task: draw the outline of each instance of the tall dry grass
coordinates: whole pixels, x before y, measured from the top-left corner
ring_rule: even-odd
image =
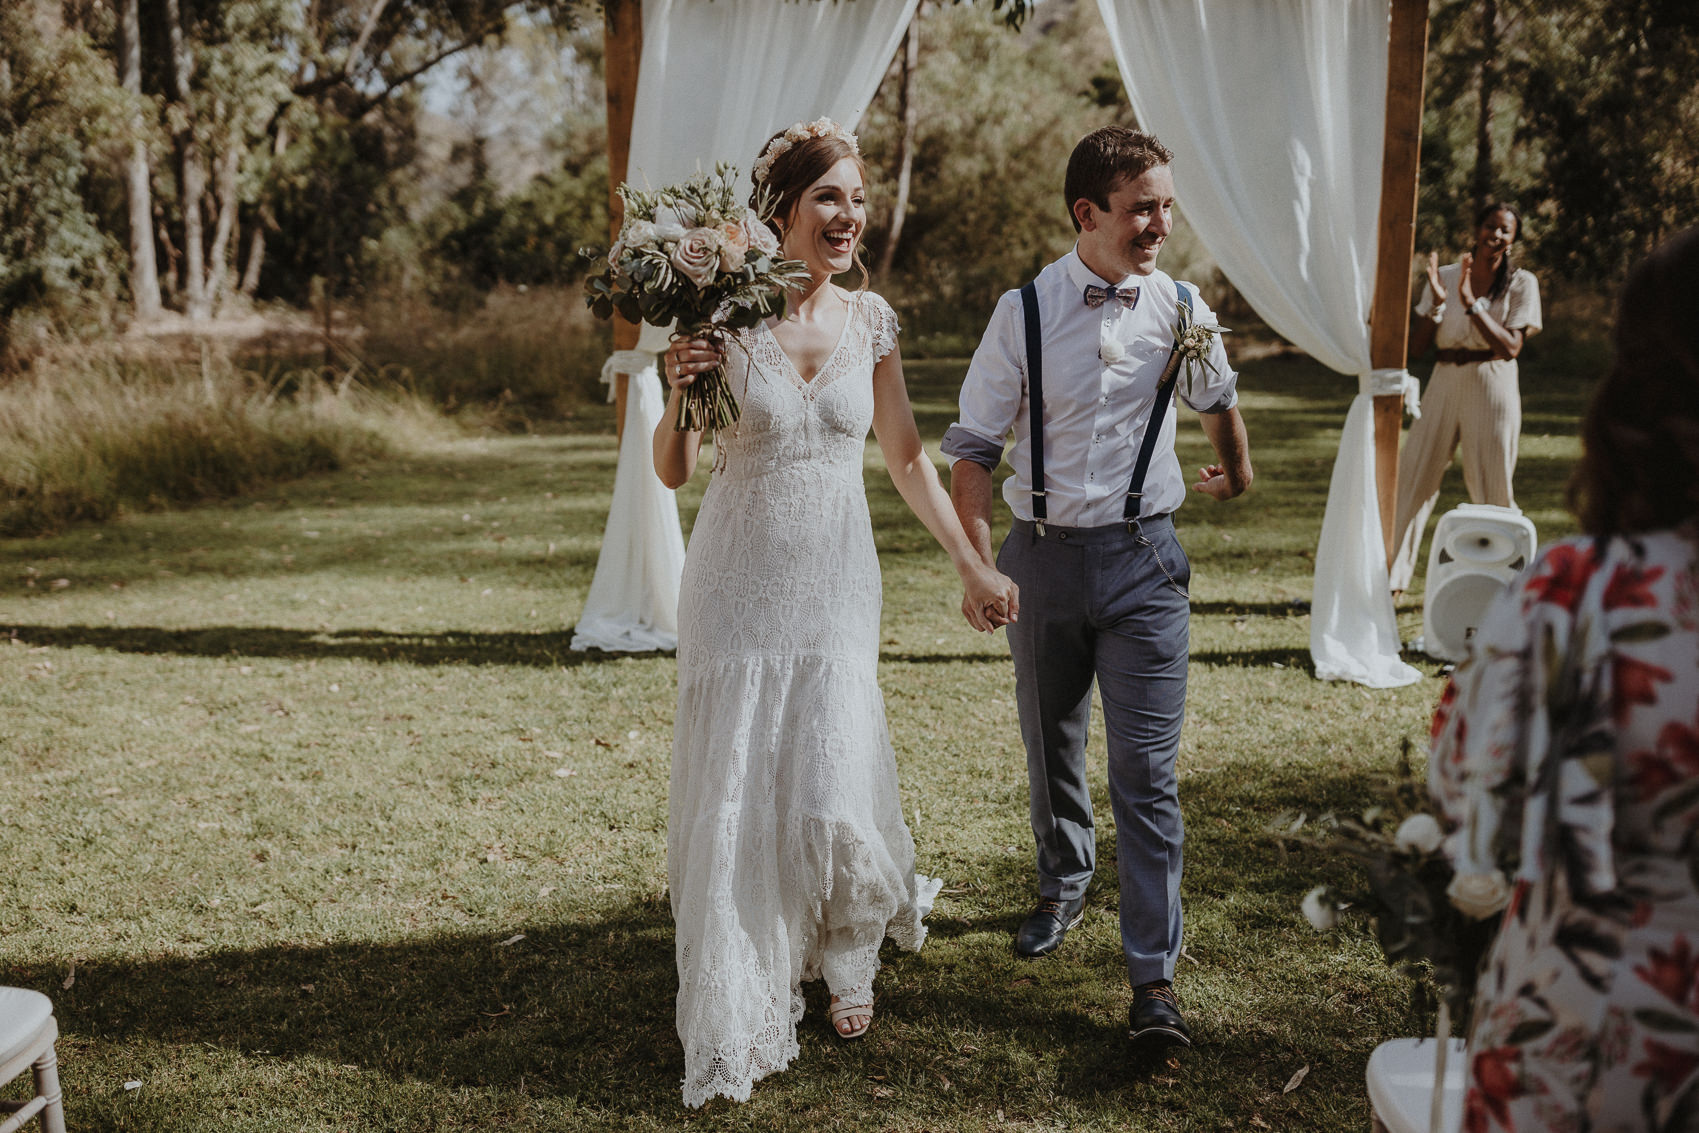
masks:
[[[284,370],[262,376],[212,352],[196,363],[159,359],[140,361],[115,349],[63,351],[38,357],[28,371],[0,385],[0,535],[38,535],[77,521],[106,519],[127,508],[149,508],[234,496],[270,482],[324,470],[445,436],[453,427],[422,398],[398,389],[375,390],[360,383],[354,373]]]
[[[455,413],[469,411],[486,423],[512,429],[544,428],[579,417],[588,406],[597,406],[598,419],[605,417],[605,390],[600,381],[601,368],[611,348],[611,330],[588,312],[579,287],[526,288],[501,286],[462,310],[445,310],[414,297],[387,295],[368,299],[357,316],[363,332],[356,348],[369,364],[380,363],[383,379],[374,384],[396,383]]]

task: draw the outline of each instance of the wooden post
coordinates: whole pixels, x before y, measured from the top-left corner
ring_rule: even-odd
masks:
[[[1400,368],[1406,363],[1408,327],[1428,23],[1428,0],[1391,0],[1388,76],[1375,287],[1371,311],[1370,363],[1376,368]],[[1374,397],[1374,418],[1377,496],[1388,565],[1393,553],[1393,527],[1398,475],[1398,450],[1402,419],[1402,398],[1393,394]]]
[[[642,17],[641,0],[604,0],[604,64],[608,136],[610,241],[617,237],[623,221],[623,206],[616,189],[626,179],[629,162],[631,133],[642,49]],[[613,342],[615,350],[629,350],[636,346],[641,328],[616,316],[613,321]],[[622,440],[629,381],[629,374],[620,373],[615,375],[616,435]]]

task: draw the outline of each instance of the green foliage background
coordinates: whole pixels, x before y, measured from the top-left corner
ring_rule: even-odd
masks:
[[[0,223],[0,321],[45,311],[60,330],[100,331],[122,320],[128,272],[122,162],[136,139],[148,150],[167,306],[183,305],[181,151],[188,143],[236,166],[237,236],[224,251],[233,278],[246,268],[252,232],[267,237],[253,298],[307,309],[325,300],[404,294],[466,312],[500,286],[572,285],[584,272],[576,248],[606,240],[607,193],[599,21],[570,0],[535,0],[509,9],[492,1],[393,0],[377,12],[354,0],[184,0],[182,25],[193,78],[187,93],[174,90],[165,0],[138,0],[143,24],[141,94],[127,97],[117,86],[119,38],[114,7],[89,0],[13,0],[0,16]],[[1699,214],[1699,5],[1680,0],[1432,0],[1418,248],[1456,252],[1484,195],[1517,203],[1527,220],[1523,257],[1551,288],[1609,293],[1630,261]],[[959,348],[978,332],[995,295],[1064,249],[1071,238],[1054,186],[1072,140],[1097,124],[1133,121],[1093,3],[1057,0],[1031,12],[1023,5],[923,3],[918,17],[921,61],[912,96],[919,111],[911,199],[890,280],[881,280],[921,347]],[[504,85],[541,82],[548,72],[491,63],[514,45],[554,51],[580,88],[575,101],[550,109],[541,163],[517,182],[500,172],[494,128],[484,121],[446,132],[428,94],[458,75],[470,97],[494,101]],[[890,229],[898,147],[900,71],[894,65],[860,129],[871,178],[869,248],[876,258]],[[1178,234],[1165,262],[1223,295],[1217,305],[1234,314],[1234,297],[1189,234]],[[1481,91],[1491,88],[1483,135]]]

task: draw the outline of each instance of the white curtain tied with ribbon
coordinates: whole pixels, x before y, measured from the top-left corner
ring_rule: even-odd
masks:
[[[777,3],[772,0],[643,0],[643,43],[626,180],[655,187],[673,183],[725,160],[737,166],[745,182],[761,145],[775,132],[795,122],[827,116],[847,125],[856,123],[869,104],[919,0],[856,0],[852,3]],[[649,441],[666,404],[656,362],[669,343],[665,331],[645,326],[636,351],[615,351],[604,368],[604,379],[611,384],[616,373],[631,374],[622,448],[616,472],[612,506],[592,584],[571,647],[633,651],[676,648],[678,594],[684,554],[675,497],[652,472]]]
[[[1098,0],[1137,119],[1175,152],[1174,174],[1181,206],[1221,269],[1272,328],[1324,364],[1344,374],[1370,375],[1368,318],[1373,296],[1390,14],[1387,0],[1283,0],[1279,4],[1188,0]],[[1347,416],[1317,553],[1312,612],[1312,652],[1318,677],[1388,687],[1414,682],[1420,674],[1401,660],[1374,487],[1372,413],[1361,393]]]

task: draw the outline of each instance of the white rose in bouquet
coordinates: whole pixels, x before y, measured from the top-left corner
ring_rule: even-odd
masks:
[[[720,248],[719,268],[723,271],[732,271],[741,268],[750,245],[747,233],[743,225],[733,220],[719,224],[716,230],[719,234]]]
[[[1401,850],[1430,854],[1438,850],[1443,840],[1443,833],[1436,819],[1428,813],[1419,813],[1407,817],[1398,828],[1394,836],[1395,843]]]
[[[658,245],[660,241],[657,232],[657,226],[652,222],[641,219],[633,219],[626,222],[622,227],[618,240],[620,246],[626,249],[637,247]]]
[[[700,288],[705,288],[711,284],[719,269],[720,247],[719,235],[715,230],[704,228],[694,228],[686,231],[671,254],[670,259],[674,268]]]
[[[1506,907],[1512,894],[1512,887],[1503,872],[1496,869],[1490,872],[1461,873],[1455,874],[1445,893],[1455,908],[1475,920],[1485,919]]]
[[[771,256],[777,254],[780,245],[773,232],[754,209],[747,209],[743,221],[743,225],[749,245],[766,255]]]

